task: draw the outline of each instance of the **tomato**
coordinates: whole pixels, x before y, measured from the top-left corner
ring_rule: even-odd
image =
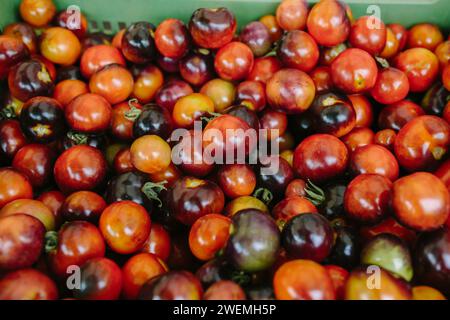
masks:
[[[326,269],[317,263],[309,260],[293,260],[282,265],[276,272],[273,279],[273,283],[275,295],[278,300],[334,300],[336,295],[333,282]]]
[[[70,79],[59,82],[56,86],[53,94],[53,98],[57,100],[64,108],[68,106],[72,100],[83,94],[87,94],[89,91],[87,84],[79,80]]]
[[[208,81],[214,78],[214,58],[211,52],[207,50],[203,50],[199,49],[187,55],[179,61],[179,71],[182,78],[190,84],[196,86],[202,86]]]
[[[54,168],[54,177],[57,184],[62,191],[66,193],[83,190],[92,190],[99,186],[103,181],[105,177],[107,164],[103,154],[98,150],[92,147],[83,145],[75,146],[63,152],[56,161]]]
[[[48,231],[55,229],[55,218],[53,214],[48,207],[41,202],[36,200],[26,199],[18,199],[9,203],[3,207],[0,211],[0,216],[5,216],[17,214],[27,214],[36,218],[41,221],[47,230]]]
[[[399,45],[398,52],[403,51],[407,43],[408,39],[408,32],[405,27],[399,24],[390,24],[389,23],[388,28],[391,29],[399,43]]]
[[[65,28],[73,32],[79,39],[83,39],[87,32],[88,26],[88,22],[85,16],[81,11],[79,14],[79,19],[73,19],[73,10],[63,10],[56,16],[55,21],[58,26]]]
[[[223,47],[217,52],[214,63],[215,69],[217,73],[222,79],[232,81],[236,81],[245,79],[249,74],[253,67],[254,61],[254,57],[253,53],[249,47],[243,43],[239,42],[231,42]]]
[[[271,36],[268,28],[261,22],[257,21],[253,21],[246,25],[242,30],[239,37],[240,41],[247,45],[252,51],[255,57],[260,57],[266,55],[270,50],[272,46]]]
[[[393,182],[399,177],[399,166],[397,160],[391,152],[382,146],[372,144],[359,147],[352,153],[350,161],[350,170],[353,175],[356,176],[360,174],[376,174],[384,176]]]
[[[149,280],[155,277],[163,274],[167,272],[167,268],[163,262],[155,255],[148,253],[141,253],[135,255],[128,260],[122,268],[123,280],[123,296],[128,300],[136,299],[142,286]]]
[[[329,91],[333,88],[334,84],[332,82],[331,75],[331,71],[330,67],[326,66],[319,66],[310,72],[310,76],[314,82],[315,84],[316,89],[318,93],[323,93]]]
[[[306,32],[298,30],[294,30],[285,34],[278,49],[277,53],[278,57],[283,64],[284,65],[289,68],[295,68],[305,72],[310,72],[317,64],[319,60],[319,49],[314,39]]]
[[[145,68],[136,68],[136,74],[132,96],[137,99],[140,103],[144,104],[153,101],[155,97],[157,92],[162,86],[164,82],[164,77],[161,71],[156,67],[152,65],[147,65]]]
[[[226,165],[219,169],[218,176],[218,182],[220,187],[224,191],[225,195],[233,199],[243,196],[250,196],[255,189],[256,185],[256,177],[254,171],[247,165],[232,164],[230,165]]]
[[[374,139],[374,143],[384,147],[391,151],[392,153],[394,150],[394,145],[396,138],[396,133],[394,130],[390,129],[385,129],[376,133]]]
[[[275,16],[273,15],[265,15],[259,19],[259,22],[263,23],[269,31],[269,34],[272,42],[276,42],[277,41],[282,37],[283,31],[279,25]]]
[[[36,218],[25,214],[6,215],[0,213],[0,269],[5,270],[15,270],[30,267],[39,259],[44,245],[44,239],[45,229],[43,224]]]
[[[378,124],[381,129],[390,129],[398,131],[404,126],[408,123],[415,118],[420,116],[425,115],[424,110],[418,105],[408,100],[404,100],[399,102],[389,105],[383,108],[380,113],[378,119]]]
[[[318,213],[317,208],[310,201],[303,197],[296,195],[292,195],[294,196],[289,196],[284,199],[275,206],[272,211],[272,215],[280,228],[283,228],[286,223],[296,216],[307,213]]]
[[[65,199],[61,209],[63,217],[67,221],[82,220],[89,221],[93,223],[97,223],[101,214],[106,207],[107,206],[105,201],[102,197],[95,193],[90,191],[79,191],[74,193],[73,193]]]
[[[81,45],[79,40],[74,33],[64,28],[58,27],[52,27],[45,30],[41,37],[40,50],[43,56],[53,63],[67,66],[75,63],[78,59],[81,53]]]
[[[239,84],[237,88],[236,95],[236,101],[241,104],[256,112],[262,111],[266,106],[266,93],[264,84],[258,81],[244,81]]]
[[[246,296],[244,290],[237,284],[232,281],[223,280],[215,283],[208,288],[203,297],[204,300],[225,300],[229,301],[234,300],[245,300]]]
[[[269,213],[269,210],[265,204],[260,200],[252,196],[244,196],[235,199],[229,202],[223,211],[226,216],[231,217],[233,216],[240,211],[248,209],[254,209],[258,210],[262,212]]]
[[[176,79],[172,79],[165,82],[156,94],[155,98],[155,102],[160,106],[167,109],[172,112],[175,105],[178,100],[188,95],[193,93],[193,89],[191,87],[188,83],[181,80]]]
[[[35,54],[37,52],[38,44],[38,38],[33,29],[28,23],[19,22],[17,23],[13,23],[9,25],[4,28],[3,35],[10,36],[22,41],[26,46],[31,54]]]
[[[54,300],[58,299],[58,290],[54,281],[44,274],[34,269],[22,269],[9,273],[0,280],[0,300]]]
[[[58,229],[62,222],[62,217],[61,208],[64,202],[65,198],[64,194],[60,191],[52,190],[53,191],[48,191],[41,194],[37,199],[37,200],[41,202],[49,208],[53,214],[55,218],[55,224]]]
[[[265,84],[275,73],[281,69],[281,64],[279,60],[275,57],[262,57],[254,60],[254,65],[247,78],[247,80],[254,81],[259,81]]]
[[[116,173],[120,174],[130,172],[134,170],[134,167],[131,161],[131,153],[129,148],[124,148],[118,152],[114,158],[113,166]]]
[[[353,94],[365,92],[372,89],[375,85],[377,80],[378,70],[375,60],[368,52],[353,47],[342,52],[331,64],[331,72],[333,81],[336,87],[348,94]]]
[[[426,23],[421,23],[423,24],[418,24],[412,27],[409,31],[408,40],[408,44],[407,42],[409,48],[425,48],[431,51],[434,51],[438,45],[444,41],[443,35],[440,30],[438,26],[432,24]]]
[[[167,230],[161,225],[156,223],[152,223],[151,228],[150,234],[148,238],[142,248],[141,252],[154,254],[164,261],[167,261],[171,252],[171,239],[169,234]]]
[[[85,221],[74,221],[65,223],[58,232],[57,234],[53,234],[47,238],[46,248],[48,257],[49,266],[52,272],[59,278],[67,278],[71,273],[70,266],[81,266],[87,261],[94,258],[103,257],[105,254],[105,243],[99,230],[95,225]]]
[[[344,291],[345,285],[349,275],[348,271],[338,266],[332,265],[328,265],[324,267],[327,271],[333,283],[334,289],[335,287],[336,296],[337,300],[342,300],[344,297]]]
[[[203,94],[199,93],[193,93],[179,99],[176,103],[173,109],[173,119],[175,123],[178,127],[187,128],[192,128],[194,125],[194,121],[199,120],[202,116],[206,116],[210,113],[214,112],[214,102],[207,96]]]
[[[408,78],[405,73],[397,69],[393,68],[386,68],[378,73],[377,81],[371,91],[372,97],[378,102],[382,104],[392,104],[398,102],[402,100],[408,95],[410,87]]]
[[[400,47],[400,43],[391,27],[387,27],[386,30],[386,42],[383,50],[380,54],[380,58],[381,57],[385,59],[389,59],[393,57],[397,54],[398,54]]]
[[[52,0],[22,0],[19,8],[20,14],[23,20],[35,27],[43,27],[50,23],[56,13],[56,8]]]
[[[412,228],[419,231],[428,231],[436,229],[444,225],[449,215],[450,205],[450,197],[449,192],[443,182],[437,177],[429,173],[419,172],[408,176],[401,178],[394,183],[392,203],[395,214],[399,221],[408,227]],[[433,206],[426,205],[430,200],[433,204]]]
[[[184,56],[189,49],[190,45],[190,36],[187,28],[182,21],[175,19],[166,19],[158,26],[155,32],[155,42],[156,46],[161,54],[167,57],[174,58],[180,58]]]
[[[308,5],[306,1],[302,0],[283,0],[277,8],[276,13],[276,18],[279,26],[283,29],[287,31],[296,30],[301,30],[305,28],[308,14]]]
[[[20,122],[16,120],[4,120],[0,122],[0,157],[8,158],[12,159],[15,155],[21,148],[27,144],[27,140],[24,134],[21,129]]]
[[[358,127],[360,128],[355,128],[346,135],[342,137],[341,136],[341,141],[343,141],[346,145],[351,153],[353,153],[353,152],[361,147],[369,145],[373,143],[375,134],[374,133],[371,129],[364,127]]]
[[[33,198],[33,189],[30,183],[26,177],[20,173],[15,170],[6,168],[2,168],[0,171],[0,208],[2,208],[9,203],[17,199],[29,199]]]
[[[385,24],[381,20],[375,16],[363,16],[356,20],[356,22],[352,25],[349,37],[349,41],[352,47],[358,48],[366,51],[372,55],[377,55],[381,53],[384,48],[386,43],[387,33]]]
[[[125,67],[115,64],[108,65],[98,71],[90,78],[89,87],[91,92],[103,96],[111,104],[117,104],[126,100],[131,94],[133,92],[134,80],[131,73]]]
[[[185,271],[172,271],[151,279],[144,284],[140,291],[138,298],[140,300],[200,300],[203,294],[201,284],[195,276],[189,272]]]
[[[127,60],[133,63],[138,64],[146,64],[150,62],[155,58],[157,50],[154,40],[154,27],[151,23],[145,22],[137,22],[130,25],[125,31],[122,38],[121,45],[121,49],[123,54]]]
[[[10,36],[2,35],[0,38],[0,54],[1,52],[0,61],[0,79],[4,79],[7,77],[11,67],[24,60],[28,58],[30,54],[28,49],[24,43],[20,40]]]
[[[429,300],[435,300],[433,301],[440,300],[447,300],[443,294],[439,291],[431,287],[425,286],[417,286],[412,288],[413,300],[422,300],[420,301]]]
[[[189,236],[189,246],[191,251],[198,259],[206,261],[210,260],[218,254],[220,250],[224,249],[227,243],[230,233],[231,220],[227,217],[217,214],[208,214],[200,218],[192,225]]]
[[[104,67],[112,64],[116,64],[124,66],[126,65],[125,60],[120,51],[114,47],[109,45],[97,45],[91,47],[84,51],[81,57],[80,66],[81,71],[84,77],[88,79]]]
[[[149,174],[153,174],[166,169],[171,164],[171,149],[168,143],[158,136],[154,135],[146,135],[134,141],[130,148],[131,156],[131,162],[136,169]]]

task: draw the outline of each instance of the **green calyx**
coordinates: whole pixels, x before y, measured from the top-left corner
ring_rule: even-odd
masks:
[[[306,186],[304,190],[306,194],[306,199],[307,199],[317,207],[318,206],[319,206],[325,201],[326,197],[324,191],[310,180],[308,179]]]
[[[141,190],[145,194],[147,198],[158,203],[158,207],[161,208],[163,203],[162,202],[159,196],[159,195],[163,190],[167,190],[168,189],[164,186],[169,182],[165,180],[157,183],[152,182],[148,182],[143,186]]]

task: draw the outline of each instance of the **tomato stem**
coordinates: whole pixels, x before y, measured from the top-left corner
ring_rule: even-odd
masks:
[[[324,191],[310,180],[308,179],[306,186],[304,190],[306,194],[306,199],[307,199],[317,207],[318,206],[322,204],[325,200],[326,199]]]
[[[58,232],[54,231],[47,231],[45,235],[45,249],[46,253],[50,253],[56,250],[58,242]]]
[[[256,190],[253,195],[256,199],[257,198],[262,201],[267,205],[269,205],[272,201],[274,197],[271,191],[265,188],[260,188]]]
[[[125,113],[124,115],[127,120],[134,121],[138,118],[142,112],[142,110],[138,108],[133,104],[138,103],[138,100],[136,99],[132,99],[128,101],[128,104],[130,108],[130,110],[126,112]]]
[[[168,183],[169,182],[165,180],[157,183],[151,182],[147,182],[141,189],[148,199],[158,202],[158,207],[161,208],[163,203],[159,197],[160,192],[167,189],[164,185]]]

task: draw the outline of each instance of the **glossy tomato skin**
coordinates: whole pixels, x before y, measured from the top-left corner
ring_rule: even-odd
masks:
[[[275,57],[262,57],[254,60],[254,65],[247,78],[247,80],[254,81],[259,81],[265,84],[275,73],[281,69],[281,62]]]
[[[131,156],[131,162],[135,168],[144,173],[153,174],[161,171],[167,169],[171,162],[171,149],[168,143],[158,136],[154,135],[145,135],[134,141],[130,148]]]
[[[167,272],[167,268],[163,262],[155,255],[148,253],[141,253],[135,255],[128,260],[122,268],[123,280],[123,296],[127,299],[131,300],[136,299],[143,284],[152,278],[158,276]]]
[[[446,258],[449,254],[450,250],[450,234],[448,229],[440,229],[431,233],[424,233],[420,235],[414,252],[415,268],[418,277],[422,283],[433,286],[435,288],[442,290],[443,293],[448,294],[450,280],[449,273],[450,267]]]
[[[45,65],[41,62],[35,59],[31,59],[20,63],[10,69],[8,80],[8,84],[11,94],[18,99],[25,102],[32,98],[39,96],[50,96],[53,92],[54,88],[54,84],[50,75]]]
[[[142,248],[141,252],[154,254],[164,261],[167,261],[170,255],[171,251],[171,240],[170,235],[166,229],[160,224],[156,223],[152,223],[151,228],[150,234],[148,238]]]
[[[230,234],[230,230],[231,222],[230,218],[217,214],[209,214],[200,218],[192,225],[189,236],[189,246],[193,254],[199,259],[204,261],[208,261],[214,258],[219,251],[225,248]]]
[[[439,62],[435,54],[427,49],[423,48],[412,48],[401,53],[394,59],[394,66],[405,73],[408,78],[411,92],[423,92],[430,88],[438,76],[439,70]]]
[[[4,216],[0,219],[0,270],[14,270],[31,267],[38,259],[41,254],[44,244],[44,239],[45,229],[43,224],[37,219],[31,216],[24,214],[14,214],[16,215]]]
[[[270,37],[271,37],[271,41],[274,42],[279,41],[283,34],[283,31],[279,25],[275,16],[270,14],[264,16],[259,19],[259,22],[263,23],[269,31]]]
[[[98,150],[89,146],[79,145],[71,148],[62,153],[56,161],[54,168],[54,177],[56,182],[62,191],[66,193],[83,190],[92,190],[99,186],[103,181],[105,177],[107,164],[102,153]]]
[[[391,200],[393,196],[392,189],[392,182],[384,176],[373,174],[361,174],[354,179],[348,186],[345,193],[344,200],[345,211],[350,218],[362,223],[372,224],[381,221],[390,211]]]
[[[428,90],[422,100],[421,105],[424,110],[428,114],[439,116],[442,116],[446,105],[450,96],[449,91],[440,83],[436,83]],[[443,75],[446,73],[443,71]]]
[[[137,22],[130,25],[126,30],[123,36],[121,45],[121,49],[123,54],[127,60],[133,63],[138,64],[143,64],[151,62],[155,57],[157,52],[155,43],[152,35],[154,31],[154,27],[151,23],[145,22]]]
[[[0,158],[12,159],[18,151],[21,148],[27,144],[27,139],[22,131],[19,121],[10,119],[12,120],[2,120],[0,123]]]
[[[52,190],[50,191],[44,192],[36,199],[41,202],[50,209],[53,214],[55,218],[55,225],[57,229],[61,226],[63,218],[62,217],[61,208],[64,202],[65,198],[64,194],[61,192],[56,190]]]
[[[397,136],[395,143],[395,154],[397,159],[402,167],[409,171],[432,170],[437,166],[439,162],[448,151],[450,142],[450,127],[445,120],[435,116],[427,116],[418,117],[407,123],[400,131]]]
[[[405,27],[400,24],[388,24],[388,28],[390,28],[393,32],[399,43],[399,49],[398,47],[399,52],[404,50],[405,47],[407,43],[408,39],[408,31]]]
[[[139,116],[135,121],[133,127],[133,137],[138,138],[145,135],[157,135],[166,140],[169,138],[173,130],[173,123],[172,118],[170,112],[166,109],[159,106],[155,104],[151,104],[145,106]]]
[[[272,78],[267,82],[266,91],[268,102],[274,109],[283,111],[289,114],[296,114],[301,113],[307,110],[313,102],[315,94],[315,85],[312,79],[305,73],[299,70],[293,69],[282,69],[274,74]]]
[[[95,193],[90,191],[79,191],[72,194],[66,198],[63,204],[61,209],[63,217],[67,221],[82,220],[94,223],[97,223],[101,214],[107,205],[105,201],[102,197]]]
[[[390,59],[400,52],[399,51],[400,43],[391,27],[386,27],[386,43],[383,50],[380,54],[380,57],[386,59]]]
[[[236,198],[242,196],[248,196],[252,194],[256,186],[256,177],[254,171],[247,165],[231,164],[221,167],[217,175],[219,185],[227,197],[232,198]]]
[[[444,225],[448,219],[450,207],[450,197],[449,192],[443,182],[437,177],[432,174],[423,172],[418,172],[411,175],[401,178],[394,183],[393,190],[393,196],[392,201],[393,209],[398,220],[406,226],[419,231],[429,231],[437,229]],[[426,201],[432,201],[434,206],[425,206]]]
[[[13,160],[12,166],[28,178],[33,187],[37,187],[37,188],[45,186],[51,179],[51,175],[52,167],[56,157],[54,151],[46,145],[34,144],[29,144],[20,149],[15,156]]]
[[[298,259],[306,259],[318,262],[322,262],[330,253],[333,245],[333,230],[327,219],[319,214],[306,213],[297,216],[293,218],[284,226],[282,236],[282,244],[290,257]]]
[[[343,174],[347,167],[349,156],[347,148],[343,142],[333,136],[324,134],[317,134],[304,139],[295,150],[294,159],[294,168],[299,176],[303,179],[309,179],[318,183],[330,180]],[[329,159],[333,159],[332,163]]]
[[[53,141],[61,136],[65,129],[63,108],[58,101],[51,98],[41,97],[36,97],[29,100],[23,106],[20,116],[21,127],[26,136],[32,140],[37,142],[44,143]]]
[[[438,26],[428,23],[421,23],[423,24],[418,24],[412,27],[409,31],[408,42],[407,44],[409,48],[425,48],[431,51],[434,51],[438,45],[444,41],[444,38]]]
[[[372,97],[378,102],[382,104],[390,104],[398,102],[404,99],[408,95],[410,87],[408,78],[405,73],[397,69],[393,68],[386,68],[378,73],[378,77],[374,87],[372,88],[371,93]]]
[[[356,20],[356,22],[352,25],[349,37],[349,41],[352,46],[366,51],[372,55],[377,55],[382,52],[382,51],[385,46],[387,33],[385,24],[381,20],[374,16],[363,16]]]
[[[86,83],[80,80],[72,79],[67,79],[69,80],[64,80],[58,83],[55,87],[54,93],[53,94],[53,98],[57,100],[63,107],[67,107],[72,100],[83,94],[87,94],[89,90]]]
[[[289,68],[295,68],[305,72],[310,72],[316,65],[319,60],[319,49],[315,41],[308,33],[298,30],[287,32],[287,34],[282,38],[282,40],[277,52],[278,57],[285,66]]]
[[[197,50],[187,55],[179,61],[179,68],[180,74],[185,81],[194,86],[201,86],[214,77],[214,59],[210,51],[203,51]]]
[[[356,267],[360,262],[360,255],[361,247],[359,236],[356,229],[352,227],[346,226],[340,226],[334,225],[335,235],[335,242],[332,251],[326,260],[327,262],[344,268],[350,270]]]
[[[276,11],[276,18],[279,25],[282,29],[287,31],[296,30],[301,30],[305,28],[308,14],[308,5],[306,1],[302,0],[286,0],[281,2]]]
[[[244,196],[235,199],[228,203],[224,210],[224,214],[229,217],[231,217],[243,210],[250,209],[255,209],[265,213],[269,213],[269,210],[265,204],[260,200],[252,196]]]
[[[172,79],[174,80],[169,80],[160,88],[156,94],[155,99],[156,104],[172,112],[176,102],[181,98],[190,94],[194,92],[190,85],[186,82],[178,79]]]
[[[162,86],[164,82],[164,76],[159,68],[151,64],[144,66],[133,66],[132,72],[135,78],[132,96],[137,99],[140,103],[144,104],[153,101],[158,90]]]
[[[0,300],[54,300],[58,299],[58,290],[55,283],[46,275],[34,269],[22,269],[6,274],[0,281]]]
[[[273,278],[273,282],[275,297],[280,300],[335,300],[335,292],[332,280],[326,269],[317,263],[309,260],[294,260],[285,263],[277,270]]]
[[[236,89],[236,102],[246,106],[251,110],[258,112],[263,110],[266,106],[266,95],[265,86],[261,82],[255,81],[244,81],[239,84]]]
[[[272,193],[274,197],[278,199],[284,195],[284,192],[289,183],[294,179],[294,171],[288,162],[284,159],[278,156],[270,156],[268,160],[269,165],[266,164],[260,165],[256,171],[257,183],[258,188],[264,188],[268,190]],[[272,170],[268,168],[275,163],[279,164],[277,170]]]
[[[372,130],[366,127],[356,127],[346,135],[342,137],[341,138],[341,139],[346,145],[351,153],[352,153],[357,149],[360,147],[366,146],[373,143],[375,134]]]
[[[29,181],[24,175],[13,169],[7,168],[2,168],[0,171],[0,208],[3,208],[7,204],[15,200],[20,199],[29,199],[33,198],[33,190],[32,186]]]
[[[77,19],[73,20],[71,15],[72,11],[68,10],[64,10],[59,12],[55,18],[55,23],[59,26],[67,29],[73,32],[79,39],[83,39],[87,32],[88,26],[88,22],[84,14],[80,12],[79,23],[78,23]]]
[[[243,105],[236,105],[231,107],[226,110],[226,114],[228,114],[236,117],[239,118],[247,123],[250,127],[251,128],[255,130],[259,130],[261,126],[260,125],[260,120],[256,112]]]
[[[48,257],[49,266],[52,272],[59,278],[67,278],[70,274],[68,268],[73,265],[81,266],[87,261],[94,258],[103,257],[105,254],[105,243],[99,230],[95,225],[85,221],[74,221],[64,224],[58,232],[56,242],[56,246],[53,248],[49,248]]]
[[[208,288],[203,297],[204,300],[245,300],[245,293],[243,289],[239,285],[232,281],[222,280],[224,281],[218,281]]]
[[[209,49],[217,49],[222,47],[232,41],[237,25],[234,14],[225,8],[209,9],[202,8],[195,11],[192,15],[189,24],[189,29],[194,41],[198,46]]]
[[[385,130],[381,130],[375,134],[374,141],[375,144],[382,146],[386,148],[393,153],[394,149],[394,145],[395,141],[397,135],[395,131],[391,129],[383,129]]]
[[[79,40],[74,33],[67,29],[59,27],[52,27],[45,30],[41,37],[40,46],[40,51],[44,57],[53,63],[66,66],[75,64],[79,57],[82,49],[81,44]]]
[[[286,197],[281,201],[273,208],[271,213],[280,228],[283,228],[285,224],[293,218],[299,215],[307,213],[318,213],[317,209],[310,201],[303,197],[296,195]]]
[[[144,207],[132,201],[120,201],[122,202],[117,202],[107,207],[100,216],[99,227],[106,242],[111,249],[116,252],[122,254],[130,254],[136,252],[141,249],[150,234],[151,222],[150,216]]]
[[[253,53],[249,47],[243,43],[239,42],[231,42],[219,50],[216,55],[214,63],[215,69],[217,73],[222,79],[232,81],[237,81],[245,79],[249,74],[253,67],[254,61],[254,57]]]
[[[331,75],[331,71],[330,67],[326,66],[318,66],[309,73],[310,76],[314,82],[316,87],[316,91],[319,93],[323,93],[332,90],[332,89],[334,85],[332,82]]]
[[[200,300],[203,294],[203,290],[200,282],[194,275],[186,271],[172,271],[151,279],[143,285],[139,293],[138,298],[140,300]]]
[[[80,288],[74,290],[74,297],[78,299],[87,300],[115,300],[119,298],[122,288],[122,277],[123,279],[122,271],[116,263],[106,258],[94,258],[85,263],[81,268],[81,279]]]
[[[269,52],[271,48],[272,44],[270,33],[267,27],[261,22],[257,21],[253,21],[245,26],[241,32],[239,37],[240,41],[247,45],[252,51],[255,57],[259,57],[263,56]]]
[[[54,16],[56,12],[56,8],[53,1],[47,0],[31,1],[33,0],[26,0],[21,2],[19,9],[21,17],[30,24],[35,27],[43,27],[50,23]]]
[[[341,53],[331,64],[331,72],[333,81],[336,87],[348,94],[353,94],[362,93],[372,89],[376,83],[378,73],[378,69],[374,58],[367,52],[357,48],[350,48]]]
[[[408,100],[404,100],[387,106],[382,109],[378,117],[378,124],[381,129],[390,129],[398,131],[409,122],[415,118],[419,116],[425,115],[424,110],[418,105]]]
[[[80,66],[81,72],[85,78],[89,79],[93,75],[104,67],[111,64],[117,64],[125,66],[125,60],[120,51],[114,47],[109,45],[96,45],[98,46],[93,46],[84,51],[81,57]]]
[[[348,16],[347,9],[344,4],[335,0],[330,1],[321,1],[313,6],[308,16],[307,23],[308,32],[311,34],[318,44],[325,46],[330,47],[343,43],[348,38],[350,31],[350,21]]]
[[[133,139],[133,131],[134,121],[128,118],[128,114],[135,111],[139,112],[142,108],[141,104],[140,104],[135,100],[129,100],[118,104],[112,107],[110,129],[111,133],[114,137],[124,141],[129,141]]]
[[[132,93],[134,84],[134,80],[129,70],[120,65],[113,64],[105,66],[101,69],[90,78],[89,87],[91,92],[102,96],[111,104],[116,104],[125,101]]]
[[[180,58],[184,56],[189,49],[190,45],[190,36],[187,28],[182,21],[175,19],[166,19],[158,26],[155,32],[155,42],[156,46],[161,54],[167,57],[174,58]]]
[[[399,177],[399,166],[397,160],[391,152],[382,146],[370,144],[369,145],[358,148],[353,152],[350,161],[350,170],[353,175],[356,176],[360,174],[378,174],[384,176],[393,182]]]
[[[174,106],[172,115],[174,123],[177,127],[190,129],[194,127],[194,121],[199,120],[202,116],[206,116],[210,113],[214,112],[214,103],[212,99],[205,95],[200,93],[193,93],[183,97],[178,100]]]
[[[65,115],[67,122],[72,129],[79,132],[90,133],[103,132],[107,130],[110,124],[112,111],[111,106],[105,98],[98,94],[86,93],[75,98],[65,109]]]
[[[16,22],[18,23],[13,23],[9,25],[4,28],[3,35],[10,36],[22,41],[26,46],[31,54],[35,54],[37,50],[38,44],[38,39],[36,35],[32,26],[27,23],[23,22]]]
[[[34,217],[41,221],[41,222],[45,227],[47,231],[55,230],[55,218],[50,209],[41,202],[37,200],[27,199],[18,199],[9,203],[3,207],[0,211],[0,217],[18,214],[26,214]]]
[[[416,238],[416,234],[414,230],[409,229],[400,224],[395,218],[389,217],[378,224],[371,226],[367,226],[360,229],[360,235],[363,241],[367,242],[377,236],[381,234],[391,234],[403,240],[407,243],[411,245],[415,243]]]
[[[2,54],[0,60],[0,79],[4,79],[7,77],[11,67],[24,60],[28,58],[30,54],[25,44],[20,40],[10,36],[2,35],[4,36],[0,36],[0,51]]]
[[[184,177],[176,182],[169,190],[167,196],[167,203],[170,214],[174,216],[178,221],[188,226],[194,224],[195,221],[206,214],[219,213],[223,211],[225,201],[223,192],[216,184],[210,181],[198,179],[190,177]]]
[[[344,294],[344,287],[349,275],[349,272],[343,268],[338,266],[332,265],[328,265],[324,267],[327,271],[331,279],[332,279],[333,285],[335,289],[336,295],[336,299],[339,300],[343,300]]]

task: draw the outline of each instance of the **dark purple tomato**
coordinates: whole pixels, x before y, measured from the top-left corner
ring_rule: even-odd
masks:
[[[306,32],[299,30],[295,30],[287,33],[282,39],[277,52],[278,57],[285,66],[291,68],[295,68],[305,72],[311,72],[317,64],[319,60],[320,55],[318,46],[314,39]]]
[[[268,28],[262,23],[258,21],[255,21],[250,23],[244,27],[240,34],[240,41],[244,43],[249,46],[256,58],[263,56],[268,53],[272,46],[271,37]]]
[[[158,91],[155,97],[155,102],[160,106],[172,112],[173,109],[177,101],[181,98],[193,93],[194,92],[190,85],[186,82],[178,79],[174,79],[166,82]]]
[[[327,258],[325,262],[330,264],[337,265],[344,268],[348,270],[352,269],[359,264],[360,254],[360,247],[359,236],[355,229],[347,226],[334,226],[335,232],[335,238],[333,248],[331,252]]]
[[[147,135],[157,135],[166,140],[170,137],[173,129],[173,123],[171,115],[168,109],[159,106],[155,104],[151,104],[145,106],[137,119],[135,120],[133,128],[133,134],[134,138],[138,138]]]
[[[284,196],[284,192],[289,184],[294,178],[294,172],[292,168],[286,160],[278,156],[272,156],[267,160],[267,164],[261,165],[258,169],[256,173],[258,183],[257,184],[257,188],[263,188],[269,191],[277,198]]]
[[[0,38],[0,79],[4,79],[7,77],[11,67],[24,60],[28,58],[30,54],[28,49],[24,43],[20,40],[16,38],[10,36],[2,35]]]
[[[303,259],[312,260],[317,262],[321,262],[330,254],[334,241],[334,237],[333,230],[328,220],[319,214],[311,213],[305,213],[292,218],[284,227],[282,234],[282,246],[290,257],[297,259]]]
[[[183,79],[193,86],[201,86],[214,77],[214,63],[213,58],[211,54],[208,50],[197,50],[187,55],[182,59],[180,60],[179,65],[180,73]]]
[[[0,158],[12,159],[17,152],[21,148],[27,144],[27,140],[22,131],[19,121],[10,119],[12,120],[4,120],[0,121]]]
[[[130,25],[126,30],[123,36],[122,41],[122,52],[127,60],[134,63],[139,64],[145,64],[151,62],[156,56],[157,49],[155,44],[153,35],[154,31],[154,27],[151,23],[145,22],[137,22]]]
[[[236,105],[231,107],[226,110],[226,114],[232,115],[233,116],[239,118],[244,121],[249,125],[249,127],[255,130],[259,130],[260,126],[260,122],[258,116],[255,111],[250,110],[249,108],[243,105]]]

